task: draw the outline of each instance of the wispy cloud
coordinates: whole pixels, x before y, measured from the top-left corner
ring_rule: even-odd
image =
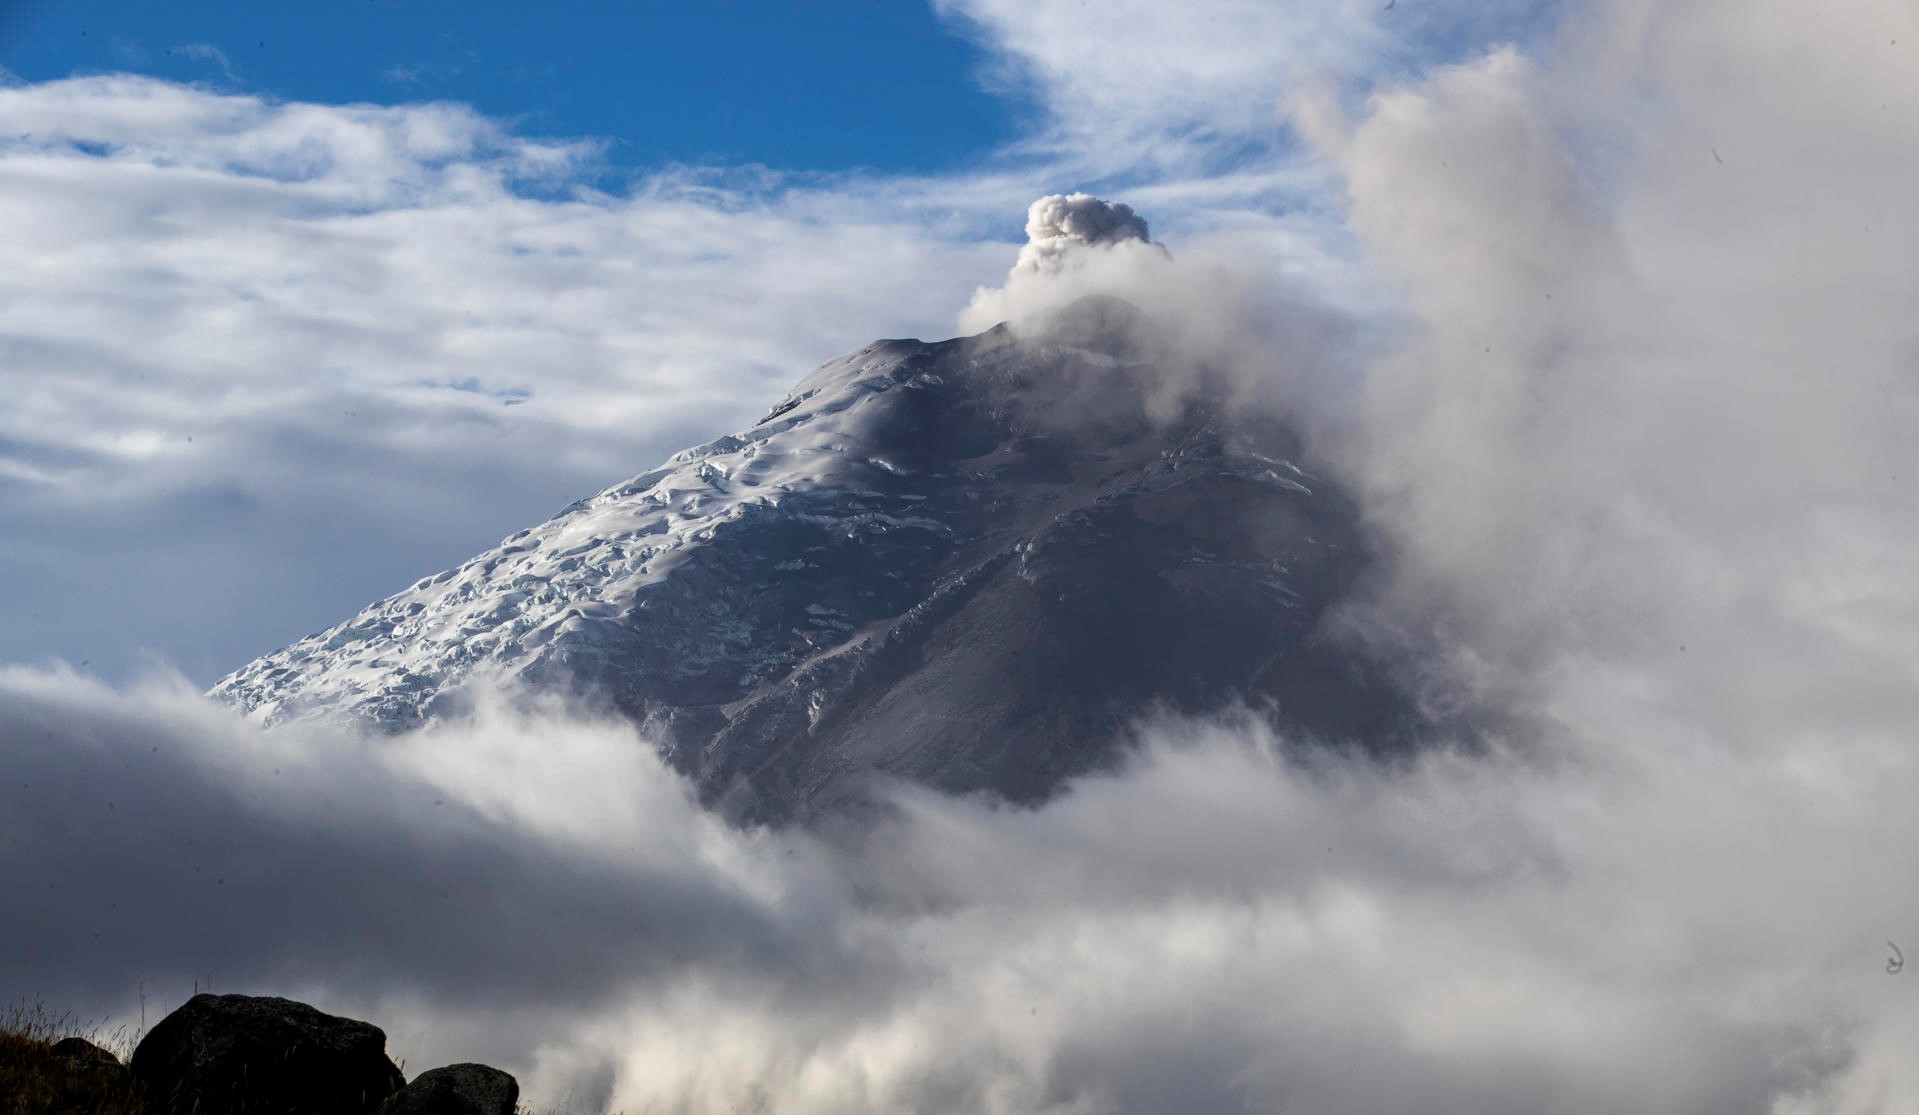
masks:
[[[212,43],[193,42],[177,45],[168,52],[181,56],[211,63],[217,66],[223,75],[230,80],[238,81],[238,77],[226,52]]]
[[[389,66],[382,75],[387,81],[402,85],[412,85],[424,81],[456,76],[471,69],[480,63],[480,54],[470,41],[461,36],[448,32],[442,34],[435,40],[430,57]]]

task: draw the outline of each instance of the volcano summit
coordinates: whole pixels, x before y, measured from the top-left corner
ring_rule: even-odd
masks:
[[[211,691],[266,725],[335,718],[398,731],[469,709],[474,685],[570,697],[633,719],[711,804],[742,819],[789,820],[848,804],[875,774],[1023,802],[1042,799],[1064,779],[1110,761],[1132,720],[1159,709],[1201,713],[1243,702],[1267,713],[1294,739],[1378,741],[1405,715],[1404,702],[1349,650],[1323,636],[1323,622],[1369,561],[1353,502],[1299,463],[1299,441],[1282,421],[1229,406],[1203,373],[1172,373],[1131,304],[1092,296],[1031,325],[940,342],[881,340],[816,369],[753,427],[686,451],[330,628],[237,670]]]

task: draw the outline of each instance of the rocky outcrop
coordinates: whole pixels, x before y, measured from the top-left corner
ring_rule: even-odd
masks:
[[[385,1033],[371,1024],[324,1013],[307,1005],[282,998],[200,994],[161,1021],[137,1046],[130,1063],[155,1115],[366,1115],[403,1086],[405,1078],[385,1053]]]
[[[53,1044],[50,1050],[51,1056],[73,1067],[95,1066],[113,1068],[122,1067],[117,1056],[108,1050],[83,1038],[77,1037],[67,1037]]]
[[[385,1032],[370,1023],[328,1014],[285,998],[199,994],[165,1018],[138,1043],[129,1066],[122,1066],[112,1053],[79,1037],[66,1038],[46,1048],[44,1056],[63,1069],[50,1112],[109,1110],[83,1102],[116,1080],[127,1101],[110,1109],[156,1115],[515,1115],[520,1088],[512,1075],[482,1064],[461,1063],[420,1073],[409,1085],[387,1054]]]
[[[67,1037],[54,1041],[43,1031],[24,1030],[17,1016],[0,1022],[0,1113],[7,1115],[147,1115],[125,1065],[111,1052],[81,1037]]]
[[[515,1115],[519,1091],[517,1081],[509,1074],[482,1064],[462,1063],[424,1072],[400,1091],[386,1099],[378,1109],[377,1115]]]

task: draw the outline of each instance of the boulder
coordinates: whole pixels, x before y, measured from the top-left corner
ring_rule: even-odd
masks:
[[[367,1115],[404,1084],[404,1077],[385,1053],[385,1033],[369,1023],[328,1015],[308,1005],[277,997],[199,994],[157,1024],[138,1045],[131,1059],[131,1071],[159,1115]]]
[[[0,1112],[14,1115],[132,1115],[143,1110],[124,1065],[110,1052],[80,1037],[67,1037],[50,1044],[31,1040],[7,1040],[0,1034]]]
[[[120,1067],[120,1062],[115,1054],[83,1038],[77,1037],[67,1037],[53,1044],[50,1050],[51,1056],[75,1066],[92,1065]]]
[[[462,1063],[424,1072],[404,1088],[384,1101],[377,1115],[515,1115],[519,1090],[516,1079],[506,1072],[482,1064]]]

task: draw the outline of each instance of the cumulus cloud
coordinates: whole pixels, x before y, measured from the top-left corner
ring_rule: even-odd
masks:
[[[1556,760],[1436,751],[1397,769],[1289,751],[1254,718],[1147,725],[1128,770],[1088,779],[1039,811],[901,790],[881,827],[821,833],[730,830],[702,812],[629,727],[500,710],[393,740],[263,733],[173,685],[114,691],[69,674],[0,673],[2,869],[20,903],[0,984],[127,1020],[143,980],[152,1017],[200,985],[295,995],[382,1022],[394,1053],[416,1066],[479,1056],[521,1074],[533,1101],[630,1110],[1109,1112],[1314,1110],[1382,1114],[1609,1110],[1869,1112],[1880,1095],[1912,1094],[1913,1013],[1883,966],[1885,937],[1919,922],[1919,895],[1895,884],[1919,830],[1903,802],[1916,772],[1911,751],[1845,743],[1756,758],[1719,742],[1646,732],[1591,750],[1568,740]]]
[[[728,861],[753,841],[721,832],[628,728],[576,719],[555,735],[537,767],[529,770],[527,749],[541,724],[493,711],[461,726],[456,756],[442,733],[424,733],[387,747],[342,733],[263,735],[171,678],[114,691],[75,674],[12,669],[0,674],[0,732],[7,758],[7,879],[33,900],[21,910],[19,949],[10,950],[0,982],[11,988],[54,987],[95,1003],[143,979],[158,995],[177,994],[183,981],[420,993],[443,1003],[535,1005],[586,1000],[644,967],[695,960],[687,948],[717,958],[775,957],[783,947],[768,915],[782,900]]]
[[[33,992],[132,1024],[145,994],[151,1023],[198,987],[304,996],[323,1006],[391,1021],[396,1057],[460,1059],[462,1052],[521,1064],[645,989],[724,975],[790,983],[795,992],[851,963],[813,923],[835,903],[836,878],[792,855],[796,841],[725,830],[626,725],[489,710],[462,724],[393,741],[322,732],[262,734],[170,677],[115,691],[73,673],[0,670],[0,751],[4,772],[1,873],[19,900],[0,980],[10,996]]]

